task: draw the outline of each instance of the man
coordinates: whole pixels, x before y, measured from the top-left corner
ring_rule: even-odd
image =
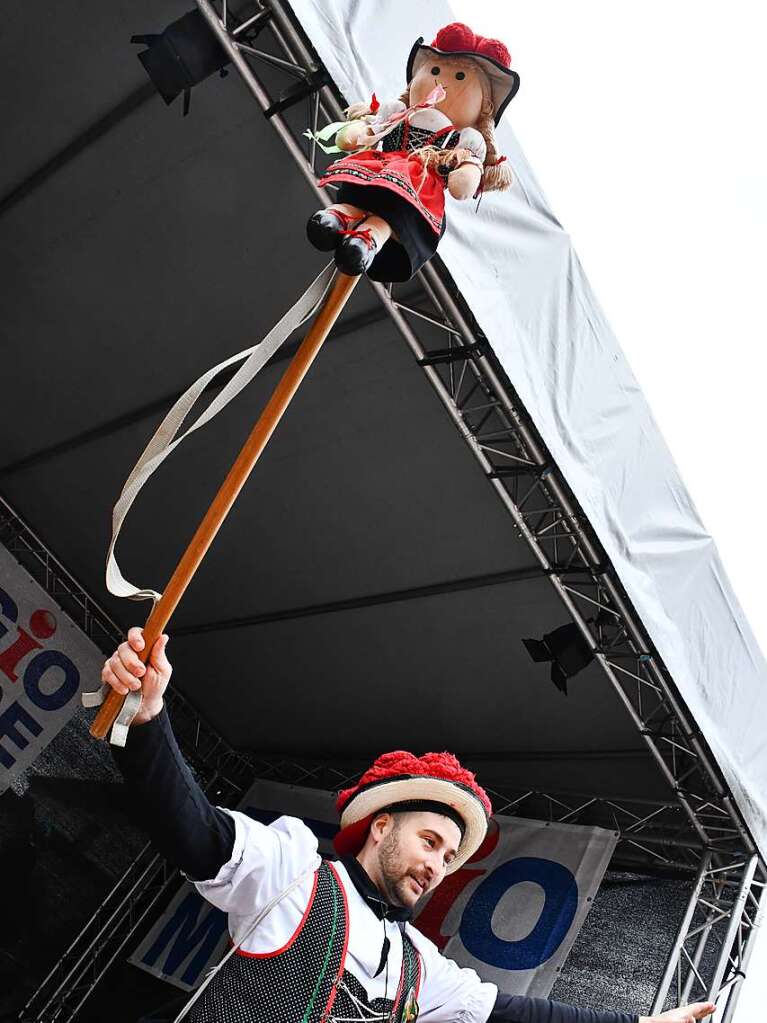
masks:
[[[502,995],[493,985],[441,955],[408,921],[415,903],[471,857],[483,842],[491,809],[487,794],[450,754],[389,753],[379,758],[354,787],[339,794],[341,828],[334,842],[341,860],[325,863],[318,855],[316,837],[299,819],[283,817],[267,827],[241,813],[213,808],[195,781],[178,750],[162,700],[173,670],[166,656],[167,635],[157,640],[146,667],[137,656],[144,646],[141,630],[134,627],[103,668],[102,680],[122,694],[141,689],[143,700],[127,747],[114,753],[136,796],[143,821],[157,847],[186,873],[206,899],[227,913],[234,948],[202,992],[198,992],[187,1018],[195,1023],[262,1021],[270,1023],[414,1023],[418,1016],[427,1023],[691,1023],[712,1013],[713,1003],[697,1003],[650,1018],[618,1012],[585,1010],[544,999]]]

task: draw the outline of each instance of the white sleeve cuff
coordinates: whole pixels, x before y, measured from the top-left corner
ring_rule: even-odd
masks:
[[[469,149],[480,161],[484,162],[487,150],[485,140],[479,131],[470,127],[462,130],[459,136],[458,147]]]
[[[379,108],[374,117],[374,123],[382,123],[394,114],[401,112],[407,109],[406,105],[399,99],[381,101]]]

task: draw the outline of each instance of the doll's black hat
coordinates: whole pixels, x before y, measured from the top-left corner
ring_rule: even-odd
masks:
[[[520,83],[519,75],[510,68],[511,58],[507,47],[499,40],[476,35],[466,24],[453,23],[440,29],[431,45],[425,45],[422,37],[418,39],[411,50],[407,64],[407,81],[410,82],[423,63],[436,56],[469,57],[479,62],[490,83],[494,112],[494,122],[496,126],[507,106],[518,90]]]

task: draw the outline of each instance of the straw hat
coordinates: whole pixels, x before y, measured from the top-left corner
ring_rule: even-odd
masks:
[[[453,820],[461,830],[462,836],[457,855],[447,869],[447,873],[454,873],[477,851],[485,838],[492,807],[486,792],[477,784],[474,774],[463,768],[457,759],[450,753],[428,753],[419,758],[404,750],[381,755],[362,776],[356,786],[342,791],[337,799],[341,828],[334,841],[335,848],[341,855],[354,855],[364,846],[372,819],[382,812],[428,811],[439,813]]]

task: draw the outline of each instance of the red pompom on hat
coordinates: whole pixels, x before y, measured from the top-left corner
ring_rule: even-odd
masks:
[[[431,48],[447,53],[454,52],[470,53],[475,52],[490,58],[508,68],[511,63],[511,56],[507,47],[499,40],[476,35],[468,26],[462,23],[455,22],[440,29],[431,44]]]
[[[451,753],[428,753],[418,757],[407,751],[394,751],[380,756],[353,787],[343,790],[338,796],[337,805],[341,818],[341,828],[333,843],[340,854],[354,855],[362,848],[375,815],[401,803],[403,809],[426,809],[444,813],[461,826],[462,838],[457,856],[450,865],[448,872],[456,871],[475,853],[484,839],[492,806],[487,793],[476,781],[474,774],[463,767]]]
[[[475,34],[470,27],[462,23],[456,22],[443,27],[439,30],[430,46],[425,45],[422,36],[414,45],[407,61],[407,79],[409,83],[424,61],[440,55],[469,57],[478,61],[490,83],[494,109],[494,123],[498,123],[506,107],[518,90],[520,82],[519,75],[510,68],[511,58],[508,48],[500,40]]]

